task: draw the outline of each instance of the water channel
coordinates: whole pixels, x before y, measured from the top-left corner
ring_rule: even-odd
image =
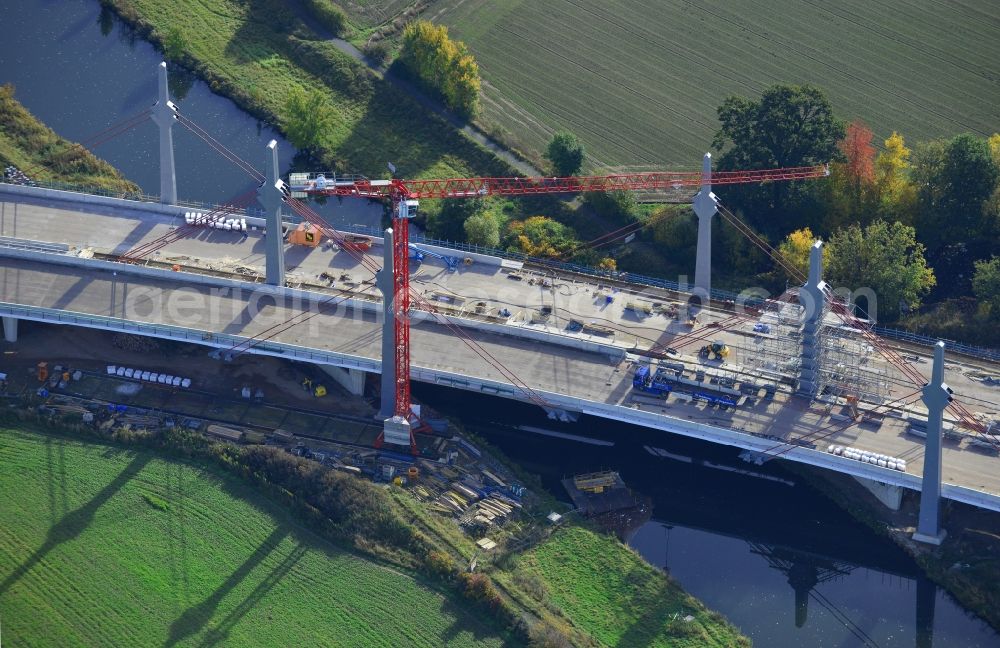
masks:
[[[732,472],[718,466],[746,469],[731,450],[616,423],[585,418],[573,426],[552,423],[526,405],[463,394],[459,402],[451,390],[417,385],[414,392],[442,411],[457,416],[532,472],[539,474],[551,492],[562,495],[561,476],[598,469],[617,469],[631,486],[652,498],[652,518],[628,533],[629,542],[651,563],[668,571],[691,593],[732,620],[761,647],[856,646],[979,647],[1000,646],[1000,637],[922,576],[914,563],[894,545],[878,538],[818,493],[772,462],[751,475]],[[14,0],[6,2],[0,27],[0,83],[14,83],[18,100],[59,134],[72,140],[83,140],[123,118],[143,110],[155,100],[155,69],[161,56],[92,0]],[[262,168],[265,144],[278,138],[282,169],[289,168],[295,150],[275,132],[196,80],[173,73],[173,96],[183,112],[243,158]],[[215,154],[186,130],[175,127],[178,191],[183,199],[217,203],[239,194],[253,186],[244,173]],[[155,129],[145,124],[95,150],[150,194],[159,192]],[[376,224],[378,212],[365,204],[334,203],[322,209],[335,224]],[[590,445],[517,429],[520,425],[606,439],[614,445]],[[691,461],[653,456],[643,446],[654,446]]]
[[[163,56],[95,0],[9,0],[3,3],[3,18],[0,22],[0,83],[13,83],[16,98],[47,126],[71,141],[86,141],[107,128],[150,107],[156,100],[157,67]],[[297,150],[272,128],[238,108],[231,100],[213,93],[208,85],[182,70],[170,68],[171,98],[181,112],[244,160],[263,171],[266,145],[272,139],[277,139],[281,172],[287,174]],[[207,144],[178,123],[173,128],[178,197],[183,200],[219,204],[238,196],[255,186],[247,174],[212,150]],[[159,195],[158,138],[155,125],[148,120],[92,150],[96,154],[114,165],[148,194]],[[314,207],[334,226],[358,224],[378,226],[382,209],[363,200],[331,201]]]

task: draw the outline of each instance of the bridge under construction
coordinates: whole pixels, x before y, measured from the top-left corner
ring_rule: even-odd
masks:
[[[686,291],[639,285],[620,275],[568,271],[539,261],[392,240],[392,229],[382,238],[335,231],[295,196],[312,178],[279,179],[272,143],[260,188],[218,208],[197,210],[176,204],[169,137],[161,137],[161,204],[44,188],[0,184],[0,308],[8,342],[15,342],[18,320],[45,321],[189,341],[241,353],[269,354],[323,365],[347,388],[360,394],[366,373],[382,373],[383,417],[400,420],[398,384],[413,379],[532,402],[563,420],[584,413],[742,448],[754,462],[780,457],[855,475],[889,504],[898,504],[899,487],[922,491],[920,539],[933,542],[940,538],[937,511],[940,496],[1000,511],[997,364],[989,360],[945,356],[943,348],[898,347],[881,339],[823,282],[821,244],[814,246],[810,271],[798,286],[774,298],[719,299],[709,286],[710,251],[700,230],[695,283]],[[740,223],[711,194],[712,175],[707,156],[694,209],[707,233],[716,214],[740,230]],[[342,183],[344,200],[365,201],[379,193],[356,179]],[[285,238],[303,223],[316,228],[317,245],[289,245]],[[407,443],[409,422],[401,427],[386,426],[386,443]],[[407,322],[405,367],[400,362],[399,318]],[[406,300],[397,281],[401,266],[407,268]],[[158,106],[166,106],[165,72]],[[395,209],[413,209],[404,194]],[[494,191],[481,181],[472,193]],[[251,205],[259,196],[263,213]]]

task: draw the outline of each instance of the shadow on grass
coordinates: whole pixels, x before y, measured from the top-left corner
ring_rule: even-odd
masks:
[[[293,549],[254,589],[246,598],[242,601],[216,626],[207,631],[200,645],[206,648],[223,644],[227,639],[232,628],[249,612],[259,603],[261,599],[289,573],[309,550],[304,544],[298,544]]]
[[[187,609],[182,615],[171,624],[165,647],[170,647],[199,632],[204,628],[212,617],[223,598],[243,581],[277,546],[289,534],[289,530],[284,524],[274,529],[271,533],[243,563],[208,597],[200,603]],[[226,633],[253,605],[244,605],[251,599],[256,603],[279,579],[271,579],[274,574],[280,572],[282,577],[301,557],[300,553],[288,567],[281,571],[287,560],[261,583],[267,587],[259,592],[260,585],[230,616],[242,610],[226,627]],[[225,637],[220,638],[206,645],[213,645]],[[208,634],[212,636],[219,631],[214,630]]]
[[[109,483],[88,502],[79,508],[66,514],[54,525],[49,530],[45,541],[41,547],[35,552],[0,584],[0,596],[5,592],[26,574],[50,552],[61,544],[74,539],[90,526],[98,509],[115,495],[123,486],[140,472],[151,459],[151,455],[143,453],[135,456],[126,467],[113,481]]]

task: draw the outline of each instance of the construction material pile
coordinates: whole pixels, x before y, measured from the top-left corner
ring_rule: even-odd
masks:
[[[109,376],[116,376],[151,383],[169,386],[187,388],[191,386],[191,379],[160,373],[147,371],[136,368],[129,368],[112,365],[108,365],[106,371]]]
[[[37,184],[28,176],[13,165],[8,165],[4,170],[4,180],[9,183],[14,184],[30,186],[37,186]]]
[[[187,225],[203,226],[228,231],[247,232],[248,228],[247,223],[245,218],[228,218],[221,214],[208,214],[201,212],[185,212],[185,221]]]
[[[116,347],[124,350],[136,352],[145,353],[159,350],[160,344],[156,339],[150,337],[121,333],[113,335],[112,344]]]

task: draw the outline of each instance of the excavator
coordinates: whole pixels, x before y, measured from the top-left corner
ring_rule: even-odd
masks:
[[[728,346],[722,342],[716,341],[702,347],[699,351],[699,356],[704,359],[708,359],[723,360],[729,356],[730,350]]]

